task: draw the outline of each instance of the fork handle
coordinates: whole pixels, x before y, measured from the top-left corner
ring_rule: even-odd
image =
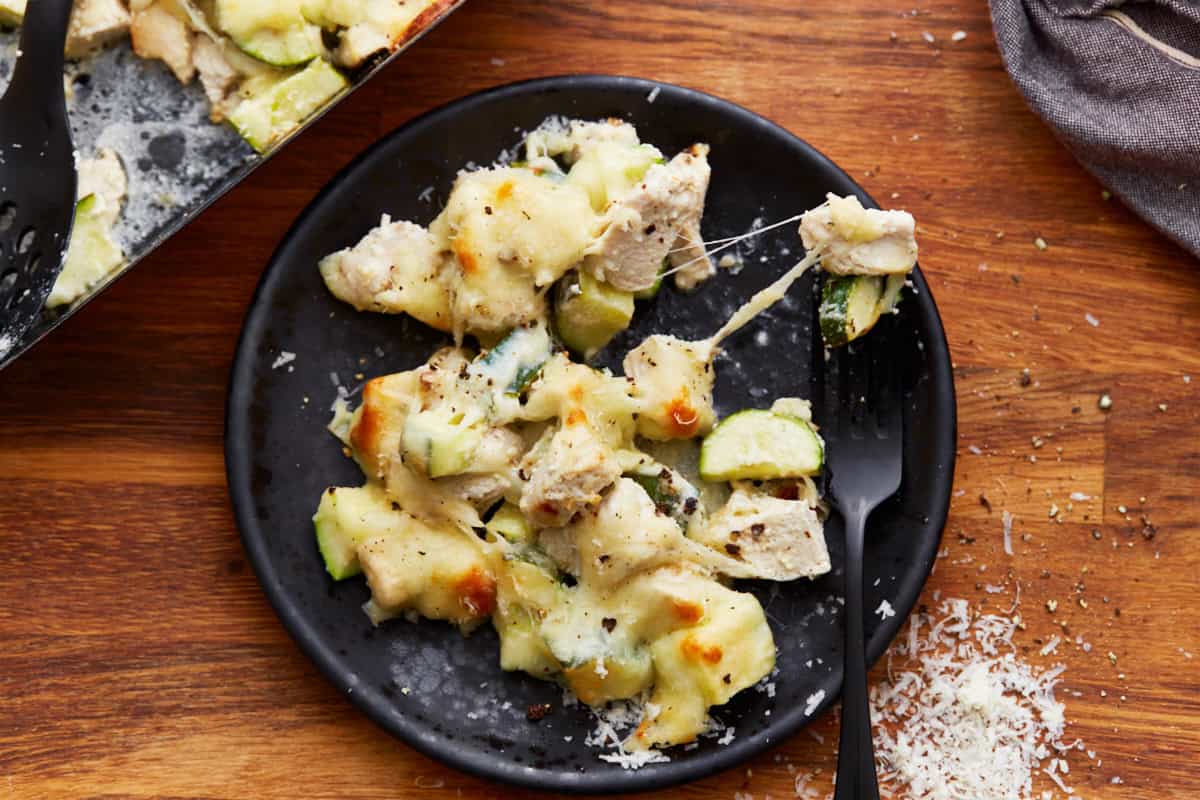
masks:
[[[865,525],[870,509],[861,504],[843,511],[846,538],[844,605],[845,657],[842,697],[842,712],[835,800],[880,800],[876,775],[867,687],[867,666],[864,629],[865,619],[863,578]]]
[[[63,96],[63,83],[64,53],[72,6],[71,0],[29,0],[22,22],[20,42],[20,54],[14,67],[8,93],[21,92],[34,101],[44,102],[45,97]]]

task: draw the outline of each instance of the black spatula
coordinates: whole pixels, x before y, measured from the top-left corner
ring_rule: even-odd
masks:
[[[25,14],[18,57],[9,86],[0,101],[0,355],[15,345],[39,314],[61,270],[73,223],[77,178],[63,86],[64,49],[72,0],[30,0]]]

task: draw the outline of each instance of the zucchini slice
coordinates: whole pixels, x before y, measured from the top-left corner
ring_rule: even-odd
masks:
[[[736,413],[722,421],[705,438],[701,447],[699,467],[702,479],[715,481],[736,480],[760,480],[809,476],[819,473],[823,465],[824,443],[811,424],[798,417],[753,408]]]
[[[567,276],[560,282],[555,307],[555,324],[558,335],[569,348],[588,358],[607,344],[618,333],[628,327],[634,312],[634,293],[619,290],[597,279],[585,270]]]
[[[819,321],[822,334],[827,344],[831,346],[843,345],[863,335],[875,325],[881,314],[881,300],[884,290],[884,279],[880,276],[857,275],[837,276],[830,274],[825,277],[819,311]]]
[[[100,205],[103,201],[96,194],[89,194],[79,201],[75,209],[74,224],[63,267],[46,301],[47,307],[53,307],[73,302],[90,288],[106,277],[123,262],[123,253],[112,237],[111,227],[100,212]]]
[[[502,389],[505,394],[516,396],[523,394],[537,377],[552,354],[552,343],[548,332],[544,326],[539,324],[514,329],[473,363],[473,370],[491,380],[493,385]]]
[[[656,163],[663,163],[662,153],[650,144],[627,145],[615,142],[593,142],[571,166],[566,179],[586,190],[593,208],[598,213],[603,212],[612,201],[624,196],[643,179],[648,170]]]
[[[441,406],[412,413],[405,419],[402,437],[404,458],[431,478],[461,474],[469,469],[472,459],[485,433],[484,427],[466,418],[465,413]]]
[[[313,519],[317,543],[327,571],[334,580],[349,578],[361,572],[357,551],[358,545],[368,538],[394,529],[401,517],[380,486],[369,484],[361,487],[332,487],[325,490]]]
[[[899,305],[902,291],[909,277],[907,273],[898,273],[887,276],[879,304],[881,316],[891,312]]]
[[[314,59],[303,69],[283,79],[260,87],[240,102],[228,116],[228,120],[249,144],[258,152],[263,152],[279,139],[286,135],[348,85],[344,76],[323,59]]]
[[[301,25],[282,31],[264,30],[240,39],[234,40],[239,49],[256,59],[270,65],[285,68],[306,64],[319,56],[321,52],[321,36],[320,29],[311,25]]]
[[[302,14],[299,0],[215,0],[214,9],[217,27],[228,36],[239,49],[258,60],[277,67],[291,67],[306,64],[321,54],[321,28],[308,22]]]
[[[529,544],[533,539],[533,532],[528,522],[517,506],[505,501],[501,506],[485,524],[486,532],[496,539],[503,539],[515,544]]]

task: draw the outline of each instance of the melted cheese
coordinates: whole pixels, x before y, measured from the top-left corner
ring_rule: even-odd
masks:
[[[589,704],[650,694],[658,713],[645,719],[627,746],[641,748],[691,742],[705,727],[708,708],[757,681],[773,668],[774,644],[762,610],[753,596],[724,587],[717,576],[780,577],[754,558],[736,558],[707,536],[711,526],[701,524],[691,540],[672,516],[660,513],[642,485],[620,474],[653,462],[633,448],[634,416],[651,395],[631,383],[556,355],[547,362],[521,410],[527,434],[498,433],[506,445],[494,454],[480,444],[471,468],[500,475],[536,429],[541,438],[529,446],[512,486],[524,525],[547,526],[509,540],[498,535],[483,543],[469,531],[482,525],[474,505],[448,488],[459,478],[431,480],[413,467],[412,459],[402,457],[406,421],[431,410],[463,409],[479,402],[478,361],[459,348],[440,350],[421,368],[369,382],[350,428],[350,440],[364,469],[380,477],[388,495],[405,511],[405,536],[386,531],[362,544],[359,555],[371,586],[373,619],[410,611],[470,628],[479,618],[463,608],[464,586],[490,587],[495,603],[490,615],[501,640],[501,667],[561,681]],[[664,336],[647,350],[652,375],[671,374],[655,367],[680,356]],[[711,371],[702,367],[698,396],[711,393]],[[560,568],[577,576],[577,585],[565,587],[555,575]],[[687,364],[699,363],[691,344],[678,341]],[[739,511],[730,503],[717,520]],[[440,547],[434,559],[426,547]]]
[[[566,354],[560,352],[551,358],[543,368],[541,376],[532,386],[521,417],[529,421],[541,421],[555,418],[565,420],[581,415],[606,445],[615,450],[623,447],[632,442],[635,429],[636,404],[630,396],[627,381],[585,365],[572,362]]]
[[[358,548],[358,558],[370,587],[377,621],[410,610],[430,619],[447,620],[467,630],[487,620],[496,608],[496,580],[485,555],[470,539],[470,535],[444,526],[432,527],[406,513],[397,512],[393,525],[364,541]]]
[[[359,243],[366,262],[332,261],[324,269],[331,290],[354,269],[393,282],[356,303],[352,285],[339,294],[359,306],[381,308],[380,298],[405,294],[389,308],[420,316],[397,276],[437,274],[447,317],[459,341],[470,331],[491,347],[478,356],[460,346],[442,349],[415,370],[372,380],[349,424],[348,441],[364,471],[401,510],[357,547],[370,586],[374,619],[408,611],[470,627],[490,616],[500,640],[500,666],[561,682],[589,705],[641,697],[648,711],[624,748],[635,751],[693,741],[706,727],[709,709],[762,679],[774,668],[775,646],[764,611],[753,595],[725,586],[728,578],[787,580],[826,573],[829,566],[812,480],[714,486],[701,481],[681,450],[714,426],[712,361],[721,341],[783,297],[796,279],[820,260],[835,267],[847,258],[898,267],[907,229],[903,217],[862,209],[853,198],[834,198],[804,217],[816,234],[806,258],[753,297],[709,339],[693,343],[667,335],[650,336],[627,355],[622,378],[550,352],[544,289],[570,269],[587,268],[612,214],[648,190],[659,151],[640,143],[631,125],[612,121],[545,125],[526,139],[529,168],[502,167],[461,173],[445,209],[427,230],[405,223],[393,232],[410,237],[416,248],[367,253],[376,242]],[[704,146],[680,161],[698,169],[688,234],[668,230],[668,247],[697,238],[708,172]],[[799,398],[780,398],[772,408],[808,419],[809,405]],[[504,499],[485,527],[479,514]],[[611,250],[614,269],[629,266]],[[668,220],[683,226],[682,209]]]
[[[562,586],[550,572],[534,564],[515,558],[500,561],[497,589],[497,605],[493,623],[501,642],[500,665],[505,671],[522,671],[543,679],[552,678],[561,671],[561,664],[554,656],[540,631],[541,620],[561,602]]]
[[[711,365],[711,349],[704,343],[689,342],[665,335],[652,335],[627,355],[623,363],[626,374],[632,381],[632,391],[638,410],[637,430],[640,435],[653,440],[686,439],[709,433],[715,422],[712,394],[715,375]]]
[[[808,253],[803,259],[770,285],[753,295],[750,300],[740,307],[712,337],[701,344],[706,345],[711,357],[715,355],[716,347],[727,337],[743,327],[760,313],[773,305],[784,297],[794,282],[819,260],[821,253],[815,250]]]
[[[431,225],[431,233],[442,241],[454,257],[455,268],[450,274],[456,330],[503,332],[525,322],[545,318],[545,305],[541,290],[559,278],[580,259],[591,238],[593,212],[586,191],[576,186],[552,181],[527,169],[497,168],[461,174],[443,212]]]

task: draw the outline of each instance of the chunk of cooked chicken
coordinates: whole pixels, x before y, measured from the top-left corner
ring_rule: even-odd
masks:
[[[468,630],[485,621],[496,608],[496,581],[485,556],[470,540],[468,534],[443,526],[432,526],[400,511],[394,529],[365,540],[357,547],[357,555],[372,593],[370,615],[377,622],[410,610],[428,618],[446,620]]]
[[[811,252],[819,251],[822,270],[836,274],[888,275],[909,272],[915,267],[917,256],[914,218],[905,211],[865,209],[855,196],[842,197],[829,193],[826,203],[802,215],[799,231],[805,248]]]
[[[443,347],[435,352],[426,362],[415,370],[417,385],[417,408],[424,410],[442,404],[458,405],[457,401],[463,401],[463,406],[476,401],[465,396],[471,387],[462,383],[462,377],[471,363],[469,353],[460,348],[452,347]]]
[[[192,61],[210,104],[210,118],[215,122],[223,120],[225,111],[225,102],[238,86],[240,76],[226,57],[222,45],[203,33],[196,33],[192,40]]]
[[[566,353],[558,352],[543,367],[539,377],[530,388],[526,402],[521,408],[521,418],[528,421],[544,421],[556,417],[564,420],[582,413],[603,443],[615,450],[627,447],[635,432],[634,414],[637,408],[629,393],[629,385],[626,379],[571,361]]]
[[[632,575],[661,566],[686,560],[689,552],[688,544],[675,520],[659,511],[643,487],[632,479],[621,477],[613,486],[593,514],[586,514],[569,528],[578,548],[580,574],[587,585],[598,587],[614,586]]]
[[[706,342],[690,342],[667,335],[656,334],[649,337],[626,355],[623,364],[625,373],[632,383],[632,393],[638,413],[637,432],[647,438],[657,440],[689,438],[707,433],[715,422],[712,394],[715,376],[710,361],[711,349]]]
[[[335,296],[358,309],[389,313],[405,313],[439,330],[448,331],[451,327],[450,293],[442,274],[443,259],[437,239],[425,228],[407,221],[393,221],[386,213],[379,224],[354,246],[331,254],[320,261],[319,268],[326,285]]]
[[[691,149],[679,154],[666,164],[655,164],[649,167],[642,180],[624,196],[610,203],[604,217],[602,231],[587,250],[584,266],[598,278],[624,291],[636,291],[650,288],[656,281],[664,261],[685,230],[698,228],[711,171],[707,161],[707,145],[694,145]],[[688,267],[690,278],[685,278],[685,286],[704,279],[699,275],[712,267],[703,265],[704,260]]]
[[[706,524],[693,533],[694,539],[732,557],[747,567],[745,573],[723,570],[741,577],[753,577],[777,581],[788,581],[803,577],[816,577],[830,571],[830,560],[824,537],[822,524],[813,508],[804,500],[787,500],[738,488],[720,510],[710,516]]]
[[[192,42],[191,31],[186,23],[170,11],[163,2],[155,2],[146,7],[137,9],[133,12],[130,27],[131,40],[134,52],[141,58],[162,60],[182,83],[189,83],[197,71],[192,59]]]
[[[620,465],[612,450],[603,443],[580,413],[568,417],[552,436],[547,447],[533,449],[520,468],[529,476],[520,499],[520,509],[536,527],[557,527],[566,524],[578,512],[594,508],[602,501],[601,493],[621,477]]]
[[[689,169],[695,173],[695,178],[701,187],[699,194],[699,203],[691,207],[679,226],[677,239],[672,248],[669,257],[669,264],[677,270],[674,274],[675,286],[684,291],[693,289],[715,273],[715,268],[705,249],[701,227],[705,199],[712,170],[707,161],[708,145],[693,145],[690,151],[692,158],[689,163]]]
[[[75,0],[69,23],[65,53],[68,58],[81,58],[113,41],[125,35],[130,30],[131,16],[122,0]]]
[[[437,479],[437,483],[451,493],[481,510],[489,507],[501,498],[514,491],[519,479],[516,474],[517,465],[525,449],[525,440],[515,431],[506,427],[489,429],[473,453],[470,465],[467,471],[461,474]]]

